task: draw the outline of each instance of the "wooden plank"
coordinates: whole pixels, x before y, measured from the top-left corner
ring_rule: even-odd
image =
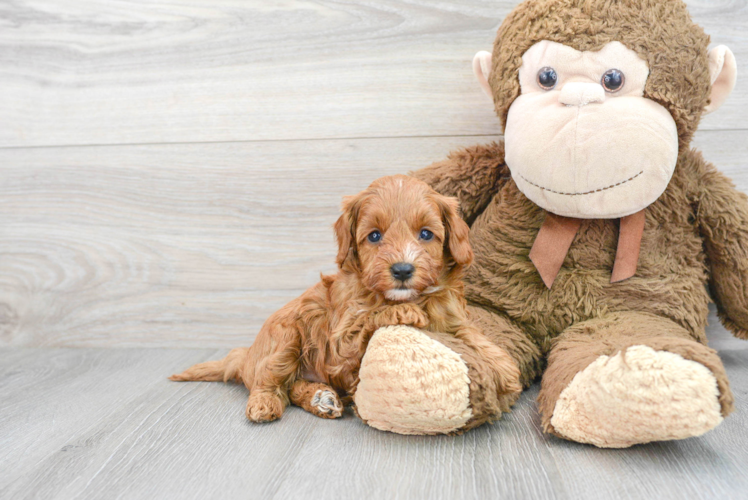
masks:
[[[476,51],[490,49],[498,24],[517,3],[512,0],[449,2],[360,1],[338,2],[295,0],[269,3],[265,0],[155,3],[138,0],[88,2],[6,2],[0,9],[0,147],[105,144],[124,144],[329,138],[481,135],[498,133],[499,125],[489,102],[472,77],[471,60]],[[730,44],[737,57],[740,75],[748,73],[748,13],[738,2],[689,1],[693,18],[712,34],[714,43]],[[703,129],[745,128],[744,117],[748,112],[748,85],[743,78],[725,108],[704,120]]]
[[[512,412],[495,425],[481,427],[462,436],[398,436],[361,427],[350,431],[333,428],[320,429],[288,466],[287,478],[275,496],[279,498],[296,498],[302,492],[310,498],[324,498],[329,491],[320,491],[316,488],[323,476],[326,483],[333,481],[342,498],[427,498],[432,499],[467,498],[531,498],[536,499],[567,498],[560,485],[557,466],[548,452],[548,446],[537,432],[534,423],[536,410],[534,400],[537,390],[533,389],[524,396]]]
[[[332,230],[342,195],[356,193],[378,176],[409,171],[444,157],[450,149],[489,141],[485,136],[445,138],[350,140],[75,148],[43,148],[0,150],[3,178],[0,197],[0,345],[69,346],[230,347],[250,342],[266,317],[319,279],[319,272],[334,272],[335,245]],[[745,169],[748,147],[743,132],[700,132],[695,142],[718,167],[735,177],[739,188],[748,192],[748,173]]]
[[[211,383],[177,384],[163,377],[192,363],[221,356],[223,352],[212,350],[121,349],[1,349],[0,359],[0,397],[0,496],[4,498],[230,498],[238,497],[267,498],[539,498],[730,498],[741,497],[747,485],[742,470],[748,456],[748,347],[748,343],[737,344],[722,327],[713,325],[709,330],[712,345],[719,345],[736,397],[736,412],[715,430],[699,438],[640,446],[623,450],[602,450],[542,435],[536,406],[537,384],[526,392],[510,414],[494,425],[487,425],[457,437],[407,437],[369,429],[348,411],[343,419],[328,422],[291,407],[280,421],[267,425],[248,424],[242,414],[247,394],[242,386]]]
[[[86,450],[116,446],[137,422],[137,417],[149,414],[162,405],[162,401],[142,396],[154,387],[165,387],[166,372],[218,354],[216,350],[161,351],[156,349],[134,351],[112,350],[28,349],[0,350],[0,464],[0,498],[38,497],[49,498],[58,493],[54,478],[77,482],[80,478],[76,472],[103,465],[87,459]],[[50,482],[39,486],[34,495],[12,486],[46,460],[52,460],[57,466],[44,472]],[[188,387],[171,387],[171,398],[183,397]]]
[[[0,319],[0,343],[16,345],[135,346],[216,346],[223,337],[227,347],[251,340],[266,316],[319,280],[319,272],[334,272],[335,243],[331,227],[338,216],[341,196],[358,192],[379,176],[410,170],[440,158],[458,144],[479,142],[482,138],[437,138],[429,139],[317,141],[90,148],[46,148],[0,151],[4,179],[0,186]]]
[[[240,386],[217,384],[179,384],[165,380],[166,376],[195,362],[216,357],[224,353],[200,351],[126,350],[37,350],[36,360],[14,374],[21,386],[7,398],[3,390],[1,427],[4,445],[0,457],[3,473],[0,483],[0,495],[4,498],[71,498],[81,495],[90,498],[124,494],[133,489],[132,482],[146,489],[150,498],[180,497],[203,494],[203,499],[222,486],[220,481],[210,482],[216,471],[207,464],[214,464],[231,478],[231,463],[240,464],[242,477],[256,484],[266,483],[271,488],[274,469],[310,434],[310,426],[295,422],[300,415],[291,415],[284,433],[268,432],[260,426],[251,427],[244,418],[245,390]],[[149,475],[150,463],[165,459],[164,466],[150,482],[143,483],[139,475]],[[41,370],[49,375],[40,380],[37,376]],[[154,441],[167,446],[165,450],[154,446]],[[147,455],[142,458],[130,456],[134,453]],[[235,439],[237,433],[243,433],[243,440]],[[216,446],[217,434],[223,443]],[[176,462],[178,470],[169,472]],[[201,436],[192,442],[190,436]]]

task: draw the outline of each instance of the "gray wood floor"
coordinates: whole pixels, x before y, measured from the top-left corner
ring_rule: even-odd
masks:
[[[338,421],[323,420],[292,407],[280,421],[269,424],[248,424],[243,413],[247,392],[242,386],[216,383],[174,383],[164,377],[191,364],[223,355],[224,349],[180,349],[0,348],[0,498],[14,499],[37,498],[321,498],[432,498],[562,498],[745,498],[748,485],[745,472],[748,438],[748,344],[734,339],[719,326],[712,326],[709,333],[727,368],[737,400],[737,411],[715,430],[699,438],[640,446],[625,450],[603,450],[551,438],[541,433],[535,402],[537,385],[526,392],[509,416],[458,437],[405,437],[368,428],[350,412]]]
[[[494,140],[500,127],[489,102],[473,79],[470,62],[475,51],[490,48],[500,21],[517,3],[513,0],[426,1],[202,0],[89,0],[82,2],[0,1],[0,498],[471,498],[718,498],[747,496],[748,343],[731,339],[713,317],[709,332],[726,365],[737,400],[737,411],[712,433],[690,440],[606,451],[549,438],[540,432],[534,399],[538,389],[530,389],[507,418],[459,437],[405,437],[379,432],[362,425],[352,414],[330,423],[291,408],[280,422],[258,427],[244,421],[244,388],[219,384],[175,384],[164,377],[195,362],[221,356],[226,348],[250,344],[265,317],[333,269],[335,250],[331,229],[342,195],[355,193],[379,176],[419,168],[444,157],[451,149]],[[741,78],[726,106],[704,119],[693,144],[748,193],[748,78]],[[742,75],[748,75],[748,3],[744,0],[687,1],[693,18],[711,34],[713,43],[732,47]]]

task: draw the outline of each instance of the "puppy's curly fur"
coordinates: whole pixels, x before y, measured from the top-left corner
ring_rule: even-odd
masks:
[[[250,391],[246,412],[247,419],[257,422],[271,421],[280,417],[289,401],[322,418],[341,417],[344,404],[349,403],[357,386],[359,367],[371,335],[382,326],[405,325],[457,335],[476,348],[494,354],[497,387],[506,392],[519,391],[517,368],[508,356],[489,342],[468,320],[462,282],[463,270],[474,259],[468,238],[468,225],[459,217],[457,200],[440,195],[423,182],[410,177],[398,175],[379,179],[360,194],[343,199],[343,213],[334,226],[339,248],[337,259],[339,273],[322,277],[321,281],[271,316],[265,323],[251,347],[234,349],[222,360],[198,364],[170,379],[178,381],[242,381]],[[406,273],[397,273],[394,264],[406,265]]]

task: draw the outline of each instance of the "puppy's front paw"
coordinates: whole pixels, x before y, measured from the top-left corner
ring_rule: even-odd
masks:
[[[274,394],[265,392],[258,392],[250,395],[246,408],[246,415],[247,419],[253,422],[269,422],[277,419],[281,417],[284,409],[284,404],[280,397]]]
[[[400,324],[409,325],[420,329],[425,328],[429,325],[430,321],[427,314],[422,308],[415,306],[408,313],[402,320]]]
[[[342,416],[343,410],[343,406],[338,397],[338,395],[331,391],[327,390],[317,390],[312,399],[311,404],[313,413],[322,418],[338,418]]]
[[[384,319],[379,326],[390,326],[403,325],[412,326],[416,328],[425,328],[429,323],[428,317],[422,308],[414,304],[406,303],[408,304],[398,304],[390,307],[383,313]]]

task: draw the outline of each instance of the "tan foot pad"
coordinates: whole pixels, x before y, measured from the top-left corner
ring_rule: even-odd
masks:
[[[654,350],[646,346],[633,346],[613,356],[601,356],[574,377],[571,383],[562,392],[556,404],[551,422],[557,433],[571,440],[608,448],[622,448],[646,442],[680,439],[701,435],[717,426],[722,420],[716,379],[707,367],[669,352]]]
[[[433,434],[448,433],[462,427],[473,416],[469,404],[469,387],[468,368],[459,355],[450,349],[418,330],[407,326],[391,326],[377,330],[370,341],[360,369],[360,381],[354,398],[358,414],[370,425],[378,429],[404,434]]]

